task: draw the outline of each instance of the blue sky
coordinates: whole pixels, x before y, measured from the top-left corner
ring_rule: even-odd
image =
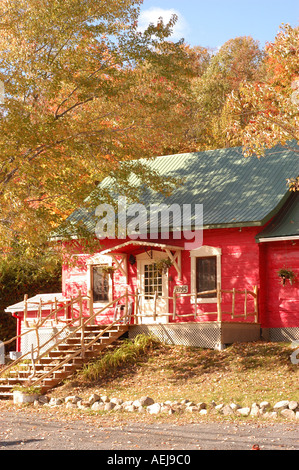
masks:
[[[273,41],[282,23],[288,23],[294,26],[298,25],[299,19],[299,0],[145,0],[141,9],[140,26],[145,23],[154,22],[159,16],[163,16],[164,20],[168,20],[170,13],[178,13],[179,20],[175,28],[173,40],[184,37],[186,42],[192,46],[199,45],[205,47],[218,48],[228,40],[240,36],[251,36],[260,42],[261,47],[264,47],[265,43]]]

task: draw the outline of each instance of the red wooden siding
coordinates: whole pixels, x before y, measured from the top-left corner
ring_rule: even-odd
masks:
[[[258,232],[259,228],[249,228],[237,229],[230,229],[205,230],[203,244],[222,249],[221,263],[221,288],[230,290],[234,287],[241,290],[248,289],[252,290],[253,286],[259,285],[259,246],[255,242],[255,236]],[[69,269],[64,269],[63,276],[63,294],[67,296],[75,295],[80,288],[83,294],[87,294],[87,269],[85,263],[88,257],[80,257],[81,266]],[[177,284],[188,285],[189,293],[191,286],[191,260],[189,251],[182,251],[182,279],[178,282],[177,273],[174,267],[169,268],[169,296],[173,295],[173,289]],[[124,293],[124,282],[123,275],[117,270],[113,276],[113,299]],[[190,313],[190,321],[194,321],[194,308],[190,303],[190,298],[181,298],[177,305],[177,313],[182,314]],[[130,291],[135,291],[137,279],[137,266],[128,263],[128,285]],[[198,306],[198,312],[216,312],[217,308],[216,303],[205,303]],[[231,294],[223,294],[223,302],[222,307],[224,311],[231,311]],[[244,299],[241,295],[236,297],[236,313],[243,312]],[[153,240],[157,242],[183,246],[185,240]],[[196,321],[209,321],[217,317],[202,315]],[[119,244],[119,240],[105,242],[105,248]],[[253,311],[253,301],[248,301],[248,311]],[[230,316],[224,315],[223,320],[231,320]],[[169,309],[172,313],[172,301],[169,301]],[[111,311],[107,320],[111,318]],[[181,321],[177,317],[176,322]],[[239,317],[236,321],[240,321]],[[188,320],[188,317],[183,320]]]
[[[263,318],[263,327],[275,328],[280,327],[298,327],[299,323],[299,241],[285,241],[283,242],[269,242],[261,244],[261,258],[263,262],[263,277],[261,307]],[[278,275],[278,270],[285,267],[292,269],[297,276],[297,279],[293,285],[288,282],[283,286]]]

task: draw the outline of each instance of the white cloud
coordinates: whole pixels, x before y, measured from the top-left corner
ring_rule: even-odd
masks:
[[[179,17],[173,29],[173,33],[170,39],[175,41],[185,37],[188,31],[188,26],[187,22],[183,16],[178,10],[172,9],[164,9],[157,7],[153,7],[148,9],[141,12],[139,17],[138,26],[138,30],[144,31],[149,24],[152,23],[156,24],[159,18],[162,17],[165,24],[170,20],[171,16],[175,14]]]

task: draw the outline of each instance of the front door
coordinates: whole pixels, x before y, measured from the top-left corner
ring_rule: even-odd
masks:
[[[152,259],[146,254],[139,255],[137,258],[138,284],[138,289],[140,294],[139,299],[139,312],[138,323],[143,324],[168,323],[170,316],[162,314],[168,314],[168,275],[159,271],[155,263],[162,258],[166,258],[166,254],[159,252],[152,252]]]

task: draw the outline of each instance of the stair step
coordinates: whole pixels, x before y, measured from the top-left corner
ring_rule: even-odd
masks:
[[[61,381],[69,376],[89,360],[98,356],[101,351],[120,338],[128,329],[128,325],[119,325],[106,331],[89,349],[85,351],[84,356],[78,355],[59,367],[59,363],[65,360],[71,355],[80,351],[81,347],[81,333],[74,337],[67,339],[58,346],[54,346],[53,350],[48,353],[48,357],[41,358],[35,365],[35,377],[31,379],[34,386],[34,381],[48,372],[50,375],[44,379],[40,385],[42,395],[60,383]],[[13,370],[10,377],[0,378],[0,398],[10,398],[14,395],[12,389],[16,384],[28,383],[28,376],[32,373],[33,369],[31,364],[20,364],[17,370]],[[102,330],[107,328],[107,325],[100,325],[96,326],[88,326],[85,330],[85,345],[92,341]],[[57,370],[53,371],[56,366]]]

